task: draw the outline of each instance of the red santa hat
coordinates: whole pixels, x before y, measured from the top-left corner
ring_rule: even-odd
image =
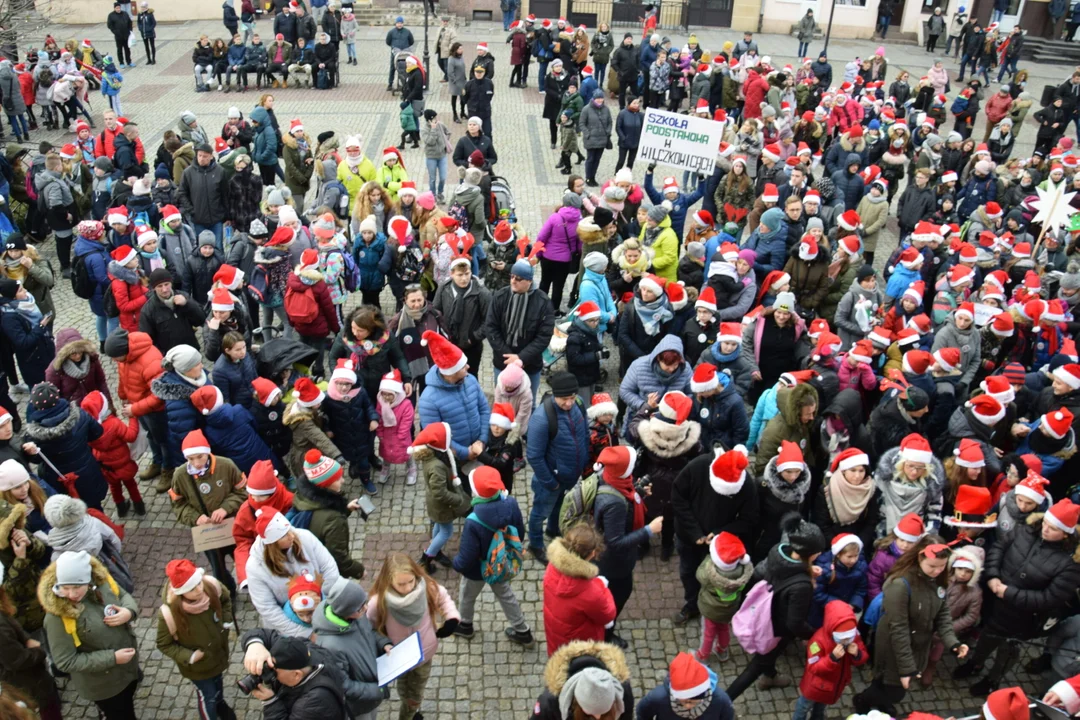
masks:
[[[681,282],[669,282],[665,287],[666,294],[673,310],[678,311],[684,308],[687,304],[688,300],[685,288]]]
[[[960,350],[956,348],[947,347],[949,348],[942,348],[933,353],[933,357],[937,364],[945,371],[950,373],[958,369],[961,357]]]
[[[994,317],[990,325],[991,332],[997,336],[1003,338],[1012,336],[1015,332],[1015,322],[1011,314],[1007,312],[1002,312]]]
[[[125,206],[123,205],[108,209],[106,217],[107,224],[111,225],[115,224],[126,225],[128,224],[128,212]]]
[[[161,213],[163,221],[167,224],[170,223],[174,220],[182,220],[182,216],[181,213],[177,207],[173,205],[167,205],[162,208]]]
[[[286,536],[293,528],[287,517],[274,507],[266,506],[255,511],[256,519],[255,527],[256,532],[265,544],[272,544]]]
[[[489,424],[496,426],[508,431],[519,428],[515,420],[515,415],[513,407],[508,403],[496,403],[492,406],[492,410],[489,419]]]
[[[775,460],[775,468],[777,472],[783,472],[789,470],[795,470],[804,471],[807,467],[801,449],[796,443],[782,439],[780,448]]]
[[[493,498],[506,490],[499,471],[490,466],[480,465],[472,470],[468,476],[469,486],[474,496],[485,499]]]
[[[810,323],[807,334],[816,341],[823,332],[830,332],[830,327],[828,321],[823,318],[816,318]]]
[[[869,455],[855,447],[849,447],[838,454],[833,461],[830,470],[832,472],[841,472],[861,466],[863,466],[869,469],[870,465]]]
[[[219,287],[212,291],[211,307],[212,311],[229,312],[235,309],[234,299],[231,293],[225,287]]]
[[[804,370],[800,371],[791,371],[780,374],[779,383],[785,387],[794,387],[801,383],[808,382],[818,376],[818,373],[813,370]]]
[[[603,449],[599,455],[593,467],[594,471],[612,479],[628,478],[632,474],[638,454],[634,448],[627,446],[610,446]]]
[[[302,407],[308,408],[318,406],[325,399],[325,394],[309,377],[302,377],[294,384],[294,394],[296,398],[296,402]]]
[[[917,513],[908,513],[899,520],[893,530],[893,534],[898,538],[912,543],[916,543],[926,534],[923,520]]]
[[[1068,534],[1074,534],[1080,513],[1080,505],[1077,505],[1067,498],[1063,498],[1054,504],[1047,512],[1043,518],[1053,526]]]
[[[971,409],[974,418],[984,425],[991,426],[1000,421],[1005,415],[1005,408],[999,400],[989,394],[984,394],[976,397],[966,402],[965,406]]]
[[[706,286],[700,294],[695,304],[695,308],[703,308],[716,313],[717,307],[714,289],[710,286]]]
[[[740,538],[732,533],[724,531],[715,536],[710,544],[710,556],[713,562],[720,570],[729,571],[736,569],[740,565],[750,564],[751,560]]]
[[[445,337],[435,332],[428,330],[423,333],[421,345],[429,348],[432,359],[442,375],[453,375],[467,366],[467,359],[463,352],[458,347]]]
[[[748,460],[742,445],[726,452],[717,452],[709,468],[709,475],[710,485],[714,491],[721,495],[732,496],[740,491],[746,479],[746,469],[748,465]]]
[[[857,212],[853,210],[847,210],[838,217],[837,221],[839,226],[849,231],[853,231],[857,229],[860,223],[860,218]]]
[[[702,209],[695,212],[692,217],[696,225],[702,227],[711,227],[714,223],[714,219],[712,213],[707,210]]]
[[[185,458],[189,457],[196,454],[210,454],[211,451],[209,443],[201,430],[196,429],[187,433],[182,443],[182,452]]]
[[[941,180],[942,183],[955,182],[958,180],[957,172],[949,170],[951,171],[947,171],[942,175]]]
[[[668,176],[663,179],[662,193],[666,195],[668,193],[673,191],[677,193],[679,192],[679,186],[675,176]]]
[[[984,212],[989,219],[995,219],[1002,216],[1002,210],[999,204],[993,201],[988,201],[984,207]]]
[[[317,250],[313,248],[309,248],[302,251],[297,273],[301,273],[307,270],[312,270],[317,271],[320,263],[319,254]]]
[[[229,290],[237,290],[241,286],[244,276],[243,271],[227,264],[222,264],[212,277],[213,282],[218,284]]]
[[[584,301],[574,311],[580,320],[585,321],[600,318],[602,313],[598,305],[592,301]]]
[[[952,527],[971,528],[989,528],[996,527],[996,515],[990,515],[993,504],[990,489],[972,485],[961,485],[957,489],[953,515],[944,519],[944,523]]]
[[[915,433],[911,433],[902,440],[900,446],[900,456],[902,460],[909,462],[927,464],[931,463],[933,456],[929,442],[922,435]]]
[[[916,349],[908,351],[903,355],[902,362],[903,371],[915,375],[921,375],[927,372],[932,361],[932,356],[926,351]]]
[[[765,183],[764,190],[761,196],[761,200],[766,203],[770,202],[775,203],[779,201],[779,192],[777,186],[772,183]]]
[[[166,574],[169,579],[170,589],[174,595],[180,596],[192,591],[201,584],[205,574],[204,570],[194,565],[193,561],[186,559],[176,559],[170,561],[166,567]]]
[[[984,454],[979,443],[969,438],[963,438],[960,443],[953,451],[954,461],[957,465],[967,468],[980,468],[985,467],[986,463]]]
[[[874,327],[866,337],[874,345],[886,349],[892,344],[893,340],[891,331],[884,327],[879,325]]]
[[[282,390],[274,383],[268,379],[260,377],[256,377],[251,383],[254,393],[260,404],[267,408],[277,402],[282,396]]]
[[[126,245],[121,245],[113,250],[110,255],[115,262],[122,266],[125,265],[138,257],[138,251],[133,247]]]
[[[1023,690],[1017,686],[994,691],[988,697],[982,708],[984,717],[988,720],[1029,720],[1030,712],[1028,700]]]
[[[89,415],[100,423],[104,422],[111,412],[104,394],[97,390],[93,390],[86,395],[79,406]],[[10,420],[11,416],[5,412],[3,413]],[[6,424],[7,420],[2,420],[0,425]]]
[[[658,406],[658,413],[655,417],[676,425],[680,425],[688,419],[694,402],[681,391],[669,391],[662,397]]]
[[[1015,490],[1016,495],[1024,497],[1040,505],[1050,497],[1046,489],[1049,484],[1049,481],[1033,470],[1029,470],[1026,478],[1016,485]]]
[[[221,391],[217,386],[211,384],[207,384],[195,390],[190,397],[192,405],[203,415],[210,415],[220,409],[224,403],[223,395]]]
[[[849,357],[860,363],[867,364],[871,363],[873,359],[873,343],[867,339],[863,339],[856,342],[847,353]]]
[[[771,143],[764,146],[761,153],[763,157],[774,162],[780,162],[782,152],[780,146],[776,143]]]
[[[485,42],[479,42],[476,47],[477,50],[487,52],[488,50],[488,44]]]
[[[808,234],[801,239],[798,252],[800,259],[807,262],[814,260],[818,255],[819,251],[818,244],[815,238],[812,235]]]
[[[1051,374],[1074,390],[1080,389],[1080,364],[1073,363],[1069,363],[1053,370]]]
[[[708,669],[687,652],[680,652],[670,664],[669,675],[670,697],[675,700],[683,700],[697,697],[709,692],[712,687],[712,680]]]
[[[695,369],[692,376],[690,390],[695,393],[705,393],[719,387],[719,383],[716,366],[708,362],[699,364]]]
[[[862,241],[857,235],[847,235],[839,240],[839,248],[853,258],[858,257],[862,252]]]
[[[850,533],[840,533],[833,538],[831,542],[830,549],[834,557],[838,556],[845,548],[851,545],[856,545],[861,553],[863,546],[863,542],[857,535]]]
[[[279,483],[271,460],[260,460],[255,463],[248,472],[245,488],[249,495],[264,496],[274,495]]]
[[[388,392],[397,396],[399,395],[404,396],[404,385],[400,371],[395,368],[383,375],[380,380],[379,392]]]
[[[639,288],[649,290],[656,295],[659,296],[664,294],[664,288],[667,283],[666,278],[662,278],[651,273],[643,275],[639,283]]]
[[[1040,424],[1044,432],[1057,439],[1064,439],[1068,434],[1071,428],[1074,417],[1073,413],[1067,408],[1063,407],[1044,414],[1040,419]]]
[[[357,381],[357,377],[355,363],[349,358],[339,358],[330,378],[331,382],[339,380],[345,380],[354,385]]]
[[[812,356],[814,361],[819,361],[823,358],[831,356],[838,352],[842,346],[842,340],[835,333],[829,332],[824,332],[819,336]]]
[[[920,339],[919,331],[912,327],[905,327],[896,334],[895,339],[896,343],[902,348],[908,345],[914,345],[918,343]],[[927,358],[930,358],[929,353],[927,353]]]
[[[979,384],[985,394],[994,398],[1004,405],[1011,402],[1015,399],[1015,393],[1008,379],[1003,375],[990,375]]]
[[[615,415],[619,412],[616,404],[608,393],[601,392],[593,394],[590,406],[587,411],[588,419],[594,420],[603,415]]]

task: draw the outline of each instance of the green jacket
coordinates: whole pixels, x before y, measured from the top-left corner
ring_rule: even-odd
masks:
[[[471,509],[471,500],[469,492],[461,483],[460,473],[456,484],[450,479],[449,466],[432,453],[422,458],[422,470],[426,486],[426,505],[430,519],[436,523],[447,523],[468,515]]]
[[[294,195],[302,197],[309,187],[314,167],[314,160],[309,163],[302,160],[301,155],[296,138],[289,133],[282,134],[285,182]],[[303,137],[308,147],[306,158],[314,158],[315,147],[310,137],[305,133]]]
[[[816,402],[818,398],[816,389],[810,385],[803,383],[791,388],[782,388],[777,392],[776,399],[779,412],[767,424],[760,437],[759,446],[754,465],[754,476],[761,477],[766,465],[779,451],[782,440],[787,440],[800,446],[806,463],[811,466],[815,463],[811,442],[811,425],[799,422],[798,404],[808,396],[812,396]],[[823,410],[818,406],[817,413]]]
[[[752,563],[748,562],[740,565],[733,571],[722,571],[715,563],[710,554],[703,559],[696,572],[696,577],[701,586],[698,597],[698,604],[703,617],[718,623],[728,623],[739,608],[746,586],[754,570]]]
[[[848,263],[848,267],[833,280],[826,298],[818,307],[818,315],[824,318],[830,323],[830,327],[835,327],[834,322],[835,314],[840,301],[856,279],[858,272],[862,265],[861,260],[853,260]]]
[[[56,563],[49,565],[43,573],[38,589],[38,598],[46,613],[44,625],[53,662],[61,671],[70,674],[69,686],[83,699],[93,702],[114,697],[140,677],[138,652],[127,664],[116,664],[115,650],[139,647],[131,622],[115,627],[104,624],[104,610],[107,605],[114,605],[130,610],[137,618],[139,609],[135,600],[115,583],[101,562],[91,556],[92,587],[79,605],[55,595],[53,588],[56,583]]]
[[[350,555],[350,535],[348,520],[351,513],[347,507],[347,499],[340,493],[318,487],[302,479],[297,481],[296,493],[293,499],[293,508],[298,511],[311,511],[310,522],[307,529],[320,540],[333,557],[343,577],[359,579],[364,576],[364,565]]]
[[[294,400],[286,409],[283,416],[283,423],[292,433],[292,444],[285,461],[293,476],[299,478],[303,477],[304,456],[309,449],[317,449],[325,456],[337,459],[341,457],[341,452],[324,432],[322,417],[318,410],[302,407]]]
[[[646,238],[649,229],[643,225],[639,237],[643,245],[651,248],[654,254],[652,262],[653,273],[675,283],[678,279],[677,273],[678,267],[680,242],[675,232],[671,227],[671,219],[668,215],[659,224],[660,231],[651,243]]]
[[[580,113],[584,105],[584,100],[578,91],[571,95],[567,93],[563,95],[561,103],[560,112],[570,109],[572,113],[571,119],[576,129]]]
[[[176,663],[181,676],[192,681],[206,680],[216,677],[228,669],[230,653],[229,631],[234,621],[231,598],[228,590],[209,574],[203,578],[204,591],[211,594],[217,593],[221,608],[220,617],[212,606],[206,611],[197,615],[186,615],[186,628],[174,638],[164,614],[169,611],[167,604],[174,596],[167,580],[162,592],[163,605],[159,608],[156,641],[157,649]],[[205,656],[192,665],[191,658],[196,650],[201,650]]]
[[[952,618],[944,590],[922,572],[917,564],[902,577],[892,577],[883,587],[882,615],[876,629],[876,650],[874,660],[874,677],[883,677],[885,684],[901,686],[900,677],[919,674],[927,667],[932,641],[936,633],[947,650],[960,643],[953,630]]]
[[[16,609],[15,617],[26,632],[33,633],[42,627],[44,612],[37,597],[37,588],[42,573],[41,562],[49,557],[50,549],[41,539],[27,532],[31,544],[27,549],[25,558],[17,558],[11,546],[10,537],[14,529],[24,527],[22,520],[26,516],[27,508],[22,502],[14,506],[0,499],[0,561],[4,568],[3,588]]]
[[[398,193],[404,181],[409,180],[405,170],[400,164],[396,164],[391,167],[384,164],[379,167],[376,172],[376,179],[390,195],[392,200],[396,202]]]
[[[169,494],[179,523],[193,528],[202,514],[210,515],[219,508],[224,509],[229,517],[233,517],[247,498],[243,488],[245,481],[244,476],[234,463],[228,458],[211,455],[209,468],[205,474],[197,478],[190,475],[185,466],[177,467],[174,472],[171,488]]]

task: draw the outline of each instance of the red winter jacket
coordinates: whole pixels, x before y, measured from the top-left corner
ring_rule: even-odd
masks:
[[[1003,98],[1000,92],[995,92],[987,101],[984,108],[988,123],[995,125],[1007,116],[1011,109],[1013,98],[1007,93]]]
[[[94,458],[99,462],[107,480],[119,480],[133,478],[138,471],[138,465],[131,457],[128,443],[134,442],[139,434],[138,418],[130,417],[127,424],[111,413],[101,424],[104,433],[90,444]]]
[[[515,32],[511,38],[511,49],[510,64],[514,66],[523,64],[528,54],[528,40],[524,32]]]
[[[852,656],[846,653],[837,661],[831,654],[836,645],[832,635],[833,629],[846,620],[855,621],[854,611],[849,604],[841,600],[832,600],[825,605],[823,626],[815,632],[807,646],[807,664],[800,685],[800,694],[809,700],[828,705],[836,704],[851,680],[853,667],[864,664],[870,658],[861,636],[857,635],[854,641],[858,648],[858,655]]]
[[[94,153],[96,157],[107,157],[113,159],[115,152],[115,138],[120,130],[119,125],[116,131],[111,131],[105,127],[96,137],[96,141]],[[141,138],[137,138],[135,142],[135,152],[137,161],[142,164],[145,160],[145,150]]]
[[[863,110],[859,103],[849,98],[843,105],[834,105],[828,119],[827,126],[830,134],[837,128],[839,133],[845,133],[852,127],[861,123],[863,116]]]
[[[292,507],[294,494],[278,481],[277,489],[264,503],[257,505],[253,504],[251,497],[242,504],[236,514],[233,527],[233,535],[235,543],[234,560],[237,581],[241,588],[246,587],[246,567],[251,547],[256,536],[256,518],[255,511],[261,508],[272,507],[283,514],[288,512]]]
[[[147,288],[141,283],[131,284],[109,274],[113,296],[120,311],[120,326],[129,333],[138,332],[139,318],[143,306],[149,298]]]
[[[745,97],[744,114],[744,118],[761,118],[761,105],[769,89],[769,83],[759,74],[754,70],[749,70],[743,88]]]
[[[36,102],[35,84],[32,74],[28,72],[22,72],[18,74],[20,86],[20,92],[27,107],[31,107]]]
[[[305,337],[322,338],[339,332],[340,327],[328,287],[322,278],[322,274],[313,269],[305,269],[300,272],[308,280],[318,278],[318,282],[312,285],[307,285],[296,272],[290,273],[287,281],[285,306],[289,321],[298,334]],[[288,299],[290,290],[296,292],[309,290],[313,292],[319,311],[314,320],[307,322],[303,322],[293,316],[288,310],[289,304]]]
[[[544,626],[549,656],[563,645],[575,640],[603,641],[606,627],[614,622],[616,615],[614,600],[605,580],[599,579],[597,566],[583,559],[566,549],[561,539],[555,539],[548,548],[548,564],[543,581],[543,604]]]
[[[150,387],[152,381],[164,373],[161,363],[163,359],[161,352],[154,346],[149,335],[142,332],[131,332],[128,337],[129,349],[126,359],[122,362],[118,361],[118,395],[121,400],[131,404],[131,414],[136,417],[164,410],[164,401],[152,394]]]

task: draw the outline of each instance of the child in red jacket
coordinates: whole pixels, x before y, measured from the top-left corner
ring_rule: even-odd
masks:
[[[124,518],[133,504],[136,515],[143,516],[146,511],[135,477],[138,471],[138,465],[131,457],[129,445],[137,439],[139,432],[139,425],[136,417],[130,417],[126,424],[113,414],[104,395],[96,390],[87,394],[80,406],[86,412],[100,423],[104,433],[90,444],[93,455],[100,465],[109,486],[119,517]],[[132,504],[125,500],[121,485],[127,488]]]
[[[319,268],[319,256],[316,250],[309,248],[302,253],[300,262],[288,277],[284,300],[284,307],[290,324],[305,344],[318,350],[318,355],[312,367],[313,376],[318,377],[323,375],[323,358],[326,348],[327,335],[336,335],[340,329],[337,313],[332,301],[330,291]]]
[[[800,684],[800,693],[792,720],[823,720],[827,707],[836,703],[851,680],[853,667],[864,664],[869,658],[867,650],[857,630],[855,615],[851,606],[842,600],[832,600],[825,605],[823,626],[814,633],[807,647],[807,666]]]

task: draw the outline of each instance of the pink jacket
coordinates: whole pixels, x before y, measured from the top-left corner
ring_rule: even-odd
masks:
[[[522,435],[527,430],[533,407],[531,382],[526,374],[522,383],[513,394],[507,393],[500,384],[496,383],[494,394],[494,403],[509,403],[515,412],[515,420]]]
[[[385,634],[395,645],[402,641],[414,632],[420,632],[423,655],[426,661],[431,660],[438,648],[438,640],[435,635],[436,629],[433,618],[427,612],[417,626],[405,626],[395,620],[392,614],[387,611]],[[451,619],[460,620],[460,614],[445,587],[438,585],[438,610],[444,621]],[[368,601],[367,616],[374,626],[377,617],[379,598],[373,594]]]
[[[381,422],[375,433],[379,439],[380,457],[386,462],[392,464],[405,464],[409,458],[407,450],[412,441],[412,429],[414,417],[414,410],[410,400],[405,397],[393,410],[397,425],[390,427],[384,426]]]
[[[869,364],[863,363],[857,363],[854,368],[846,361],[847,353],[840,356],[840,366],[837,370],[840,391],[849,388],[864,391],[872,391],[877,388],[876,378]]]
[[[936,94],[944,94],[949,81],[948,71],[943,67],[939,70],[932,66],[926,73]]]

